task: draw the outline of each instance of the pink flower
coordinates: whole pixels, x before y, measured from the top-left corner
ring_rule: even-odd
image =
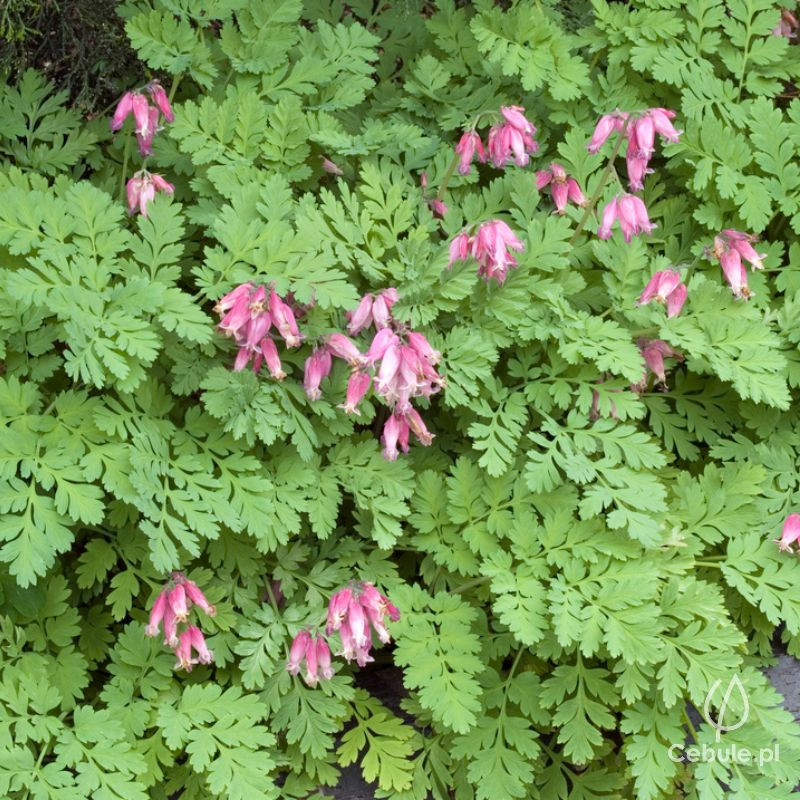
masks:
[[[373,323],[376,329],[386,328],[389,324],[391,319],[391,308],[397,300],[397,290],[392,288],[382,292],[373,300],[372,311]]]
[[[326,340],[326,346],[332,355],[346,361],[352,366],[357,366],[361,364],[362,360],[362,356],[356,345],[346,336],[340,333],[333,333],[328,336]]]
[[[793,552],[792,545],[799,542],[800,538],[800,514],[796,513],[788,514],[783,526],[781,538],[774,540],[779,546],[779,550],[783,552]]]
[[[596,154],[614,131],[620,132],[623,128],[628,116],[628,115],[622,112],[616,111],[611,114],[604,115],[599,119],[590,142],[587,148],[590,153]]]
[[[529,155],[538,151],[538,144],[533,138],[536,128],[524,115],[524,109],[519,106],[503,106],[500,110],[506,122],[494,126],[490,129],[488,139],[488,152],[493,164],[499,168],[505,166],[512,158],[518,166],[526,166],[529,161]]]
[[[337,176],[343,176],[343,171],[336,164],[324,156],[319,156],[322,160],[322,165],[324,170],[328,173]]]
[[[406,335],[406,339],[410,347],[412,347],[420,357],[426,359],[429,363],[434,365],[440,362],[441,356],[439,352],[433,349],[427,339],[423,334],[413,331],[409,331]]]
[[[373,365],[384,357],[388,348],[399,344],[400,340],[391,328],[381,328],[375,336],[367,352],[364,357],[364,361],[369,365]]]
[[[177,629],[178,624],[187,620],[192,605],[196,605],[206,613],[212,616],[217,613],[215,607],[209,603],[195,582],[189,580],[180,572],[175,571],[156,599],[151,610],[149,622],[145,629],[146,636],[158,636],[160,626],[163,622],[164,636],[164,643],[174,648],[190,648],[192,637],[178,636]],[[202,651],[201,658],[205,657],[206,651]]]
[[[130,91],[124,93],[117,106],[110,123],[111,132],[115,132],[121,129],[125,120],[133,112],[133,100],[134,94]]]
[[[753,247],[751,243],[758,240],[758,236],[737,231],[733,229],[724,229],[720,235],[726,237],[729,246],[735,250],[751,265],[754,270],[759,270],[763,269],[762,259],[766,257],[766,254],[758,254]]]
[[[133,175],[126,185],[129,213],[133,213],[138,205],[140,215],[147,217],[147,206],[154,199],[156,192],[172,195],[174,191],[174,186],[168,182],[160,175],[142,170]]]
[[[370,583],[352,581],[350,587],[334,594],[329,605],[328,619],[334,614],[338,622],[335,629],[339,631],[342,647],[341,655],[348,661],[356,661],[360,667],[373,660],[369,654],[371,647],[371,631],[374,630],[381,642],[387,643],[392,640],[386,625],[386,618],[396,622],[400,617],[400,611]],[[346,592],[347,606],[343,606],[342,592]],[[329,622],[329,632],[332,630]],[[324,664],[321,659],[318,664]]]
[[[506,223],[500,220],[492,220],[481,225],[474,236],[470,239],[471,254],[479,263],[479,274],[487,280],[494,278],[501,284],[504,282],[509,268],[513,268],[517,263],[509,248],[518,251],[524,250],[524,245],[515,235]]]
[[[455,236],[451,242],[449,248],[449,257],[448,268],[452,266],[456,261],[463,261],[467,259],[470,253],[470,236],[464,231]]]
[[[348,332],[352,335],[356,335],[363,329],[371,324],[372,320],[372,312],[373,298],[371,294],[365,294],[362,298],[357,308],[353,311],[349,311],[346,315],[349,321],[348,326]]]
[[[155,80],[147,84],[147,88],[156,106],[166,120],[170,123],[174,121],[174,114],[167,95],[159,81]]]
[[[270,337],[266,337],[260,341],[261,354],[266,364],[271,376],[277,380],[283,380],[286,376],[285,370],[283,372],[282,365],[275,343]],[[256,372],[260,366],[260,359],[258,359],[254,366]]]
[[[304,682],[310,687],[314,687],[318,681],[317,647],[315,639],[309,639],[305,649],[305,655],[306,669],[304,677]]]
[[[183,669],[187,671],[191,671],[193,664],[196,663],[192,658],[192,637],[190,632],[187,628],[180,636],[177,644],[174,649],[175,654],[178,660],[175,665],[175,669]]]
[[[302,629],[294,638],[291,645],[289,659],[286,666],[287,671],[293,675],[297,675],[300,671],[300,666],[305,657],[306,648],[311,640],[311,637],[308,631]]]
[[[329,602],[327,617],[327,625],[326,629],[328,634],[339,629],[347,616],[350,600],[352,596],[352,591],[350,587],[346,587],[333,594]]]
[[[652,118],[655,131],[657,134],[671,142],[677,143],[682,132],[675,129],[671,121],[676,116],[676,112],[663,108],[651,108],[647,113]]]
[[[661,383],[666,384],[666,374],[664,362],[665,356],[683,361],[683,354],[673,348],[666,342],[662,340],[654,340],[640,339],[637,343],[645,361],[646,366],[656,377]],[[647,385],[648,372],[646,368],[641,382],[631,387],[633,391],[640,392],[644,391]]]
[[[563,167],[556,162],[552,162],[549,170],[541,170],[536,173],[536,187],[540,190],[548,185],[551,185],[551,194],[558,214],[563,214],[568,202],[573,202],[579,206],[585,206],[586,200],[580,188],[574,178],[568,176]]]
[[[435,216],[442,217],[448,213],[448,207],[439,197],[428,200],[431,210]]]
[[[185,590],[182,582],[175,585],[168,595],[168,602],[172,609],[178,622],[186,621],[188,617],[188,611],[187,600]]]
[[[192,625],[186,629],[190,636],[192,647],[197,653],[199,663],[206,664],[212,663],[213,659],[213,652],[209,650],[206,644],[204,636],[199,627]]]
[[[637,305],[647,305],[653,300],[666,305],[668,317],[673,317],[679,314],[687,298],[687,287],[681,283],[681,276],[675,269],[656,272],[646,286],[639,299]]]
[[[619,222],[625,241],[630,242],[633,235],[651,232],[656,226],[650,222],[646,207],[640,198],[629,194],[622,194],[611,200],[606,206],[603,212],[601,224],[598,233],[600,239],[609,239],[612,233],[611,229],[615,220]]]
[[[196,583],[188,579],[184,579],[183,585],[187,599],[191,604],[195,605],[208,615],[211,616],[216,616],[216,607],[209,603],[203,592],[199,588]]]
[[[282,300],[272,288],[269,295],[269,309],[272,321],[279,333],[284,339],[286,346],[290,348],[299,346],[303,337],[301,336],[291,307]]]
[[[406,423],[417,439],[423,446],[430,446],[434,437],[426,428],[424,421],[417,410],[410,406],[409,409],[405,412],[404,417]]]
[[[151,120],[150,107],[146,97],[138,92],[133,94],[132,103],[132,111],[134,116],[136,133],[143,137],[148,137],[152,131]]]
[[[464,133],[455,149],[456,153],[460,156],[460,161],[458,169],[460,174],[465,175],[469,173],[471,169],[471,165],[476,152],[479,161],[483,164],[486,160],[486,153],[480,136],[473,130]]]
[[[392,413],[385,423],[381,439],[383,444],[383,454],[386,459],[392,461],[396,460],[398,456],[398,443],[401,433],[402,427],[408,425],[400,415]]]
[[[766,255],[757,253],[750,243],[756,240],[755,236],[730,229],[725,229],[715,238],[712,253],[719,261],[725,278],[729,284],[735,297],[746,299],[752,296],[752,292],[749,288],[747,282],[747,272],[745,267],[742,263],[742,258],[749,262],[754,269],[763,269],[762,259]]]
[[[174,668],[190,671],[196,663],[209,664],[213,662],[213,652],[208,649],[202,631],[196,626],[191,625],[181,634],[178,645],[174,648],[178,660]],[[196,658],[191,655],[193,650],[198,653]]]
[[[331,667],[331,655],[329,645],[323,636],[318,634],[316,638],[316,658],[319,671],[323,679],[330,680],[333,676],[333,670]]]
[[[370,387],[372,379],[368,372],[358,369],[354,369],[348,381],[346,393],[346,402],[340,406],[345,412],[360,415],[357,407]]]
[[[331,351],[326,348],[318,348],[313,351],[311,356],[305,361],[304,389],[310,400],[318,400],[321,396],[320,385],[322,381],[330,372],[332,365]]]
[[[163,619],[168,606],[168,596],[166,591],[161,591],[154,602],[150,613],[149,622],[145,629],[145,635],[152,637],[158,635],[161,623]]]

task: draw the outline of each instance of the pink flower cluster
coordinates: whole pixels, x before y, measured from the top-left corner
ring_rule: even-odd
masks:
[[[341,407],[347,413],[359,414],[357,407],[371,386],[393,412],[385,423],[382,439],[384,456],[391,461],[398,457],[398,446],[406,453],[411,432],[424,447],[430,445],[433,439],[418,411],[411,404],[411,398],[418,396],[428,397],[440,390],[444,382],[435,369],[441,355],[432,348],[425,336],[394,320],[390,311],[398,298],[396,289],[390,288],[376,295],[366,294],[355,310],[348,313],[348,331],[354,336],[373,325],[377,331],[366,353],[362,354],[354,342],[343,334],[335,333],[328,336],[306,361],[304,387],[310,399],[319,399],[321,381],[330,373],[333,357],[343,359],[352,369],[348,382],[345,402]]]
[[[634,235],[642,233],[650,233],[656,226],[650,222],[645,204],[639,197],[629,194],[621,194],[612,199],[605,207],[603,211],[601,224],[598,230],[598,237],[605,240],[611,237],[613,224],[618,220],[625,242],[629,243]]]
[[[663,358],[674,358],[680,361],[684,358],[683,354],[673,348],[666,342],[662,340],[650,340],[642,338],[636,342],[639,347],[645,362],[646,367],[640,382],[631,386],[631,390],[638,393],[644,392],[647,387],[649,372],[653,373],[659,382],[666,385],[666,370]]]
[[[654,152],[654,142],[656,133],[670,142],[678,142],[681,133],[671,124],[676,112],[663,108],[652,108],[637,116],[618,111],[602,116],[597,125],[588,147],[589,153],[597,153],[613,132],[624,132],[628,140],[626,159],[630,187],[632,191],[640,191],[643,187],[644,176],[653,171],[647,169],[649,161]]]
[[[598,122],[588,147],[589,153],[596,153],[614,132],[627,137],[628,145],[626,156],[629,184],[632,191],[638,191],[644,188],[644,176],[651,171],[646,168],[654,152],[654,142],[656,133],[670,141],[677,142],[681,132],[675,129],[671,122],[676,112],[661,108],[653,108],[637,115],[618,111],[602,116]],[[598,235],[602,239],[610,238],[614,222],[618,221],[626,242],[630,242],[633,235],[641,233],[650,233],[655,226],[650,222],[646,206],[640,198],[630,194],[621,194],[611,200],[604,209]]]
[[[299,674],[304,661],[306,666],[304,677],[306,684],[311,687],[316,686],[320,679],[329,680],[333,677],[334,672],[331,666],[331,654],[329,646],[325,638],[320,634],[314,636],[307,630],[302,630],[294,637],[290,650],[290,655],[286,667],[287,671],[293,675]]]
[[[550,169],[537,171],[536,176],[536,186],[540,191],[550,184],[552,198],[558,214],[564,214],[568,202],[572,202],[581,207],[586,206],[586,200],[576,180],[568,175],[562,165],[556,162],[551,162]]]
[[[258,372],[264,362],[269,371],[276,380],[281,380],[287,376],[283,370],[272,329],[282,338],[289,349],[299,346],[303,338],[299,331],[293,308],[271,288],[245,283],[225,295],[215,306],[215,311],[222,318],[218,326],[227,336],[233,337],[239,347],[233,370],[240,371],[252,361],[254,372]]]
[[[158,129],[161,115],[169,122],[174,122],[174,115],[166,92],[158,81],[154,80],[143,88],[155,105],[150,105],[147,96],[139,91],[128,91],[121,97],[110,122],[111,131],[115,132],[121,129],[125,120],[129,115],[133,115],[136,127],[135,131],[139,149],[141,155],[146,156],[152,154],[152,141]]]
[[[500,106],[502,120],[490,128],[485,149],[480,136],[473,128],[464,133],[455,148],[459,159],[458,171],[465,176],[470,172],[471,164],[477,153],[477,159],[482,163],[487,160],[487,153],[495,167],[502,168],[513,160],[516,165],[522,167],[528,164],[530,155],[538,151],[539,146],[533,137],[537,129],[526,117],[522,106]]]
[[[730,229],[726,229],[714,238],[713,249],[711,253],[720,263],[724,276],[729,284],[735,297],[746,299],[752,296],[752,292],[749,288],[747,282],[747,271],[741,260],[743,259],[751,264],[753,270],[763,269],[762,259],[767,255],[757,253],[751,244],[757,240],[757,236]]]
[[[158,174],[149,172],[143,169],[135,173],[127,183],[127,197],[129,210],[131,214],[138,206],[140,215],[147,217],[147,206],[154,198],[157,191],[172,195],[175,187]]]
[[[369,654],[372,644],[371,632],[373,629],[382,643],[390,643],[391,637],[385,623],[387,616],[392,622],[400,619],[400,611],[370,582],[353,582],[348,586],[338,591],[331,598],[328,609],[326,632],[329,636],[333,632],[339,632],[342,648],[341,655],[349,662],[356,661],[360,667],[373,660]]]
[[[668,318],[678,316],[687,298],[688,291],[686,285],[682,283],[680,274],[675,270],[656,271],[639,298],[638,305],[646,305],[654,300],[659,303],[666,306]]]
[[[517,266],[517,261],[509,250],[524,251],[524,245],[516,236],[508,225],[501,220],[491,220],[480,225],[471,237],[465,230],[458,234],[450,243],[448,268],[458,261],[463,261],[471,256],[477,260],[479,265],[478,274],[488,280],[494,278],[500,284],[504,283],[509,269]]]
[[[216,615],[216,608],[209,603],[203,593],[193,581],[189,580],[180,572],[173,572],[169,581],[158,595],[152,607],[148,624],[145,629],[146,635],[153,637],[158,635],[163,623],[164,643],[173,648],[178,660],[175,667],[190,671],[196,663],[209,664],[213,661],[213,652],[208,649],[202,631],[195,625],[188,625],[179,635],[178,624],[187,622],[191,607],[194,605],[210,616]]]
[[[788,514],[783,526],[781,538],[774,540],[779,546],[779,550],[785,552],[794,552],[792,545],[794,544],[798,545],[798,552],[800,552],[800,514],[796,513]]]
[[[350,662],[354,661],[361,667],[374,660],[369,654],[372,644],[373,629],[381,642],[387,643],[392,640],[386,625],[386,618],[396,622],[400,617],[400,611],[370,582],[353,582],[346,587],[334,593],[329,602],[327,614],[326,636],[330,637],[334,632],[338,632],[341,643],[340,655]],[[289,673],[295,675],[299,674],[305,661],[304,681],[310,686],[316,686],[320,679],[330,680],[334,674],[331,665],[331,654],[328,642],[322,634],[303,629],[293,639],[286,668]]]

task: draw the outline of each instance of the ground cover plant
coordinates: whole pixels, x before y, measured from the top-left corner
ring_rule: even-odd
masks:
[[[118,9],[142,66],[140,81],[90,120],[68,106],[65,92],[29,70],[0,91],[0,792],[12,800],[318,798],[354,762],[380,797],[415,799],[785,798],[800,784],[800,730],[761,671],[779,646],[800,655],[800,431],[794,402],[800,382],[800,110],[795,10],[762,0],[429,3],[295,0],[125,0]],[[366,669],[397,667],[406,690],[398,708],[382,703],[359,683]]]

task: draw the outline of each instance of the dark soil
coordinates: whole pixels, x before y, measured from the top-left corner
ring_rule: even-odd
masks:
[[[60,90],[67,91],[71,105],[84,113],[96,112],[112,103],[126,88],[143,82],[145,71],[129,44],[124,28],[124,22],[117,13],[118,0],[0,0],[0,70],[12,84],[29,67],[38,70]]]

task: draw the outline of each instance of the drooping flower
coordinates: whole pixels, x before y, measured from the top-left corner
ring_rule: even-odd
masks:
[[[340,167],[326,157],[324,156],[319,156],[322,160],[322,167],[326,172],[335,176],[342,176],[343,172]]]
[[[558,214],[564,214],[568,202],[572,202],[581,207],[585,206],[586,200],[576,180],[568,175],[562,166],[556,162],[551,162],[550,169],[537,171],[536,176],[536,186],[540,191],[549,185],[551,189],[551,194]]]
[[[189,666],[183,668],[191,668],[191,662],[191,649],[193,645],[200,654],[201,661],[208,653],[201,634],[193,633],[187,636],[187,631],[196,626],[191,626],[179,636],[177,630],[179,623],[186,622],[192,607],[196,606],[210,616],[215,616],[216,608],[210,604],[196,583],[188,579],[180,572],[173,572],[168,582],[156,598],[152,607],[148,624],[145,628],[145,634],[152,637],[157,636],[163,624],[164,636],[164,643],[175,649],[180,661],[181,654],[185,654]],[[202,662],[210,664],[210,659]]]
[[[459,173],[463,175],[469,174],[472,162],[476,154],[479,162],[485,163],[486,159],[486,153],[480,136],[475,130],[465,131],[455,149],[460,158],[458,169]]]
[[[340,333],[333,333],[328,336],[326,340],[326,346],[332,355],[345,361],[352,366],[359,366],[362,362],[362,356],[356,345],[346,336]]]
[[[776,36],[781,36],[789,39],[793,39],[797,36],[796,32],[800,27],[800,23],[794,13],[790,10],[786,8],[782,8],[778,24],[772,29],[771,33]]]
[[[126,91],[123,95],[117,105],[113,115],[110,121],[110,128],[113,133],[121,129],[125,120],[133,112],[133,101],[134,93],[130,91]]]
[[[748,286],[746,269],[742,261],[742,257],[755,269],[763,269],[762,259],[766,256],[756,252],[751,243],[757,240],[756,236],[744,233],[731,229],[724,229],[714,240],[712,254],[720,263],[725,279],[729,284],[735,297],[747,299],[753,295]]]
[[[304,381],[304,389],[310,400],[318,400],[321,396],[320,384],[325,377],[330,373],[332,366],[332,359],[330,350],[326,347],[315,349],[305,362]]]
[[[346,402],[339,406],[348,414],[352,413],[356,415],[361,415],[357,407],[371,386],[372,378],[369,373],[364,370],[356,368],[353,371],[348,381],[346,393]]]
[[[449,246],[449,254],[448,269],[457,261],[463,261],[468,258],[470,251],[470,235],[463,231],[453,238]]]
[[[147,97],[139,90],[125,92],[120,100],[110,121],[110,125],[112,132],[120,131],[127,117],[132,114],[135,121],[135,131],[140,150],[143,155],[150,155],[153,138],[159,127],[159,120],[162,115],[169,122],[174,122],[174,114],[168,96],[159,82],[155,80],[143,87],[155,104],[151,107]]]
[[[626,242],[631,242],[632,236],[642,233],[650,233],[656,226],[650,222],[646,206],[640,198],[630,194],[621,194],[612,199],[604,209],[601,224],[598,231],[599,239],[609,239],[612,234],[612,226],[617,220]]]
[[[139,213],[145,217],[149,216],[147,210],[149,203],[153,201],[156,193],[161,192],[171,195],[174,193],[174,186],[157,173],[151,173],[146,170],[139,170],[128,180],[126,187],[129,213],[133,213],[138,205]]]
[[[180,635],[178,644],[174,649],[177,659],[175,669],[183,669],[190,672],[193,666],[199,663],[204,664],[212,664],[214,656],[212,651],[208,649],[202,631],[196,626],[190,625]],[[196,658],[192,655],[193,651],[197,653]]]
[[[622,131],[628,118],[627,114],[616,110],[615,112],[601,116],[597,123],[590,142],[587,146],[589,153],[596,154],[611,135],[613,133]]]
[[[516,236],[507,224],[500,220],[491,220],[479,226],[475,234],[471,236],[462,231],[452,240],[449,248],[450,258],[448,266],[460,260],[465,260],[471,255],[478,261],[479,267],[478,273],[486,280],[493,278],[501,284],[505,281],[508,270],[517,264],[515,257],[511,254],[510,249],[518,251],[524,250],[524,245]]]
[[[666,369],[663,358],[674,358],[682,362],[684,356],[680,351],[676,350],[663,340],[638,339],[637,343],[644,359],[646,367],[641,381],[630,388],[634,391],[640,393],[646,389],[648,377],[648,370],[654,374],[659,382],[666,385]]]
[[[435,197],[428,201],[429,206],[434,215],[440,217],[444,217],[447,213],[449,209],[446,203],[437,197]]]
[[[345,313],[348,320],[348,332],[354,336],[372,324],[377,329],[388,327],[391,317],[391,309],[398,299],[398,294],[396,288],[390,287],[380,292],[376,298],[371,294],[364,295],[355,310]]]
[[[272,322],[285,342],[287,347],[291,348],[299,346],[303,338],[299,331],[292,308],[272,289],[269,295],[269,310]]]
[[[688,291],[686,285],[682,283],[680,273],[670,269],[655,273],[643,291],[638,301],[637,305],[647,305],[653,300],[666,306],[668,318],[674,317],[679,314],[687,298]]]
[[[753,248],[752,243],[758,241],[758,236],[737,231],[733,229],[725,229],[721,231],[720,235],[726,238],[729,246],[738,252],[741,257],[751,264],[752,269],[756,270],[760,270],[764,268],[762,260],[767,254],[760,254]]]
[[[386,625],[386,619],[397,621],[400,617],[400,611],[370,582],[351,582],[349,586],[333,594],[329,602],[327,628],[328,635],[338,630],[342,645],[341,655],[348,661],[356,661],[360,667],[373,660],[369,654],[372,644],[371,630],[374,630],[381,642],[387,643],[392,640]]]
[[[253,372],[258,372],[265,363],[271,375],[279,381],[286,377],[271,330],[273,325],[289,347],[297,346],[303,338],[299,331],[292,308],[271,289],[268,294],[265,286],[242,285],[228,294],[215,307],[215,311],[222,317],[218,327],[227,335],[232,337],[240,347],[234,365],[235,372],[244,369],[252,360]]]
[[[526,166],[529,161],[529,155],[537,152],[539,146],[533,137],[536,131],[535,126],[524,116],[524,108],[520,106],[502,106],[500,110],[505,122],[495,125],[490,129],[488,137],[488,152],[494,166],[500,168],[506,165],[512,159],[517,166]]]
[[[796,513],[792,513],[787,516],[783,526],[781,538],[774,540],[779,546],[779,550],[785,552],[793,552],[792,544],[798,544],[798,549],[800,552],[800,514]]]
[[[516,266],[517,262],[510,250],[520,251],[524,250],[524,245],[516,236],[508,225],[503,220],[492,220],[481,225],[472,239],[471,244],[471,254],[479,262],[479,273],[487,280],[494,278],[501,284],[505,281],[509,269]]]
[[[150,94],[156,106],[165,119],[170,123],[174,121],[174,114],[168,96],[158,80],[153,80],[146,87]]]

